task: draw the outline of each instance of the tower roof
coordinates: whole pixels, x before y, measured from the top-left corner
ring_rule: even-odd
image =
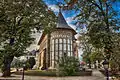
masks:
[[[61,12],[61,10],[58,15],[58,19],[57,28],[61,28],[72,29],[70,26],[69,27],[66,21]]]

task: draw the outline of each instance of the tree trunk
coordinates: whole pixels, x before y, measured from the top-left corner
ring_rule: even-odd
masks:
[[[4,58],[3,67],[2,68],[3,72],[2,77],[8,77],[12,74],[10,73],[11,63],[14,57],[12,56],[13,57],[8,57]]]

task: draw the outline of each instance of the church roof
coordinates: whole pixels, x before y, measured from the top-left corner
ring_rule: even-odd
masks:
[[[56,29],[57,28],[61,28],[72,29],[70,26],[69,27],[64,17],[61,12],[61,10],[58,15],[58,21]]]
[[[68,29],[72,30],[74,34],[76,34],[75,30],[70,27],[67,23],[64,17],[61,12],[61,10],[58,15],[58,22],[56,28],[57,29]],[[40,38],[39,42],[38,43],[39,46],[45,36],[44,32]]]

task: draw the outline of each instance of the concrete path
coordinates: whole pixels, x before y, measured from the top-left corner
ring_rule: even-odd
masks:
[[[48,77],[34,76],[25,76],[25,80],[107,80],[105,78],[99,71],[95,70],[94,69],[93,74],[92,76],[83,76],[69,77]],[[22,78],[22,76],[20,75],[11,75],[14,77],[10,77],[6,78],[0,77],[0,80],[21,80]]]

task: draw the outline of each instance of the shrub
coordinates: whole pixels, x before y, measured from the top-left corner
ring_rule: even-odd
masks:
[[[60,71],[65,75],[69,75],[67,76],[72,75],[76,72],[79,71],[79,60],[76,58],[72,56],[69,56],[65,55],[63,56],[59,59],[58,64],[59,68],[58,66],[59,71]]]
[[[32,69],[35,64],[35,60],[34,57],[30,57],[28,60],[30,70],[31,69]]]
[[[17,68],[23,67],[23,62],[21,62],[19,58],[14,58],[11,64],[11,67],[14,68],[19,69]]]

